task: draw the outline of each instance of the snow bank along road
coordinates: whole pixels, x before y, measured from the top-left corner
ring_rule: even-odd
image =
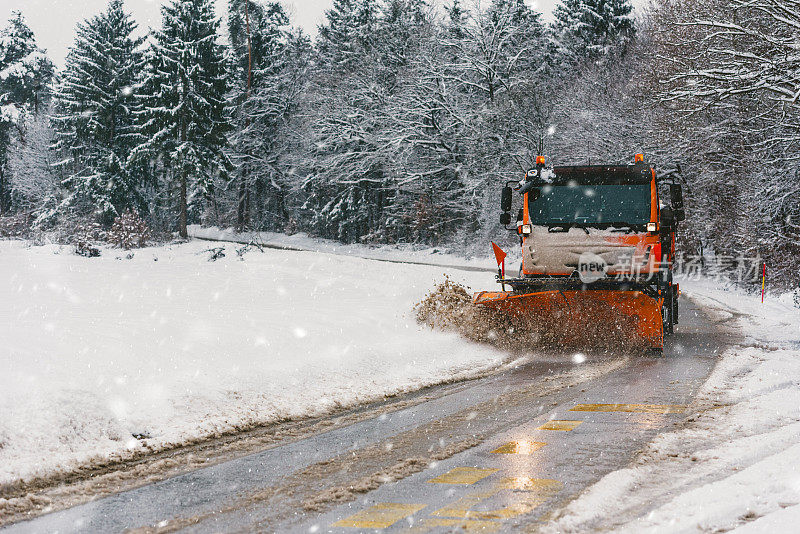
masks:
[[[780,380],[768,381],[776,362],[752,353],[764,347],[742,348],[738,337],[717,329],[745,313],[723,309],[720,296],[709,288],[697,287],[696,296],[712,314],[710,321],[692,302],[684,300],[680,333],[669,342],[665,358],[626,355],[540,355],[504,368],[497,357],[489,365],[506,370],[467,382],[427,388],[423,391],[305,424],[284,423],[263,431],[257,429],[183,448],[147,467],[128,469],[128,478],[107,472],[102,492],[86,484],[89,494],[114,492],[137,485],[129,476],[140,476],[139,484],[166,476],[178,464],[194,471],[8,527],[9,532],[153,531],[359,531],[372,530],[447,531],[468,527],[490,531],[532,530],[580,531],[599,527],[644,527],[657,531],[675,531],[676,516],[682,519],[681,528],[756,525],[760,520],[783,521],[797,503],[797,478],[743,495],[732,490],[740,480],[728,482],[725,512],[714,509],[718,517],[707,518],[702,508],[712,509],[703,484],[723,484],[729,481],[729,461],[720,463],[697,449],[730,436],[714,436],[719,426],[729,432],[770,433],[768,438],[740,446],[737,466],[769,459],[797,422],[797,402],[786,418],[771,418],[773,426],[744,424],[763,400],[760,391],[780,391],[791,403],[796,399],[797,380],[786,376],[798,370],[779,360]],[[86,500],[70,491],[28,496],[56,508]],[[730,395],[733,382],[753,373],[761,383],[761,390],[748,383],[747,395]],[[768,462],[775,479],[792,475],[785,461]],[[725,425],[712,418],[739,407],[738,423]],[[777,321],[767,333],[774,338],[778,328],[790,337],[796,324]],[[702,386],[726,345],[739,343],[733,352],[729,350],[709,382]],[[381,274],[382,264],[369,269],[355,259],[346,259],[348,267]],[[697,454],[674,471],[670,462]],[[417,276],[428,267],[403,266]],[[761,498],[754,512],[747,512],[756,494]],[[766,374],[758,367],[759,361],[773,364]],[[459,369],[460,377],[486,373]],[[413,285],[408,278],[396,278],[398,286]],[[696,504],[689,519],[679,511]],[[385,372],[380,365],[370,368],[371,375]],[[152,466],[160,461],[167,467],[160,472]],[[702,476],[686,476],[703,466]],[[758,488],[764,481],[743,480]],[[224,273],[245,262],[228,264]],[[486,285],[485,275],[474,286]],[[768,443],[766,454],[757,444]],[[164,431],[151,422],[155,433]]]

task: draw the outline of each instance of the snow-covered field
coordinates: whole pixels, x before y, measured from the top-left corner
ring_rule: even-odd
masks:
[[[444,268],[384,263],[334,254],[251,249],[241,260],[236,253],[240,246],[200,242],[135,251],[131,260],[123,250],[105,249],[101,258],[88,259],[74,255],[70,247],[47,246],[31,247],[22,242],[0,241],[0,439],[0,484],[111,457],[124,457],[146,445],[156,448],[255,424],[322,414],[335,409],[453,379],[474,376],[503,364],[503,354],[417,325],[411,309],[443,276]],[[479,289],[493,286],[491,273],[449,271],[453,279]],[[210,247],[225,246],[226,257],[210,263]]]
[[[714,283],[704,282],[682,282],[684,293],[707,306],[717,320],[733,319],[745,336],[742,342],[725,353],[691,409],[694,413],[686,427],[659,436],[639,456],[631,467],[609,474],[575,500],[547,530],[554,532],[582,532],[598,527],[624,532],[734,532],[748,533],[797,532],[800,521],[800,310],[792,306],[788,295],[778,299],[768,296],[764,305],[759,297],[720,289]]]

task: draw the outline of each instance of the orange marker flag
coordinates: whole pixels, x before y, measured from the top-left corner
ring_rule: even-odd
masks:
[[[492,245],[497,262],[499,268],[501,268],[501,275],[504,279],[505,275],[505,259],[507,255],[499,246],[492,242]]]

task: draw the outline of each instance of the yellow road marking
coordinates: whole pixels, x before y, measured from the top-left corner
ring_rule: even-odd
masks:
[[[516,441],[507,443],[491,452],[491,453],[504,454],[517,454],[528,455],[545,446],[547,444],[543,442],[519,441]]]
[[[557,420],[552,420],[541,426],[537,428],[541,430],[566,431],[572,431],[584,421]]]
[[[665,405],[643,404],[579,404],[569,411],[609,412],[637,412],[662,414],[681,413],[685,411],[686,406],[682,405]]]
[[[453,484],[462,484],[471,485],[491,475],[500,469],[486,468],[456,467],[445,473],[428,481],[430,483]]]
[[[472,493],[465,496],[453,503],[433,512],[432,516],[480,520],[503,520],[529,513],[564,487],[559,481],[548,479],[537,479],[526,477],[515,477],[513,478],[504,478],[490,490]],[[513,490],[512,497],[517,501],[504,508],[488,511],[477,511],[472,509],[482,502],[491,498],[505,490]]]
[[[359,512],[349,517],[336,522],[331,526],[338,527],[369,528],[388,528],[400,520],[410,516],[424,508],[427,504],[380,503]]]
[[[442,527],[449,527],[453,530],[469,532],[478,532],[492,533],[498,531],[502,525],[502,523],[492,521],[464,519],[436,518],[429,518],[420,524],[418,528],[412,529],[416,532],[427,532],[435,528]]]

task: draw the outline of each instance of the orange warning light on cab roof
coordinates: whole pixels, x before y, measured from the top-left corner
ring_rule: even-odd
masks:
[[[635,163],[643,163],[644,161],[644,154],[636,154],[635,157]]]
[[[537,156],[536,160],[536,164],[539,165],[545,165],[546,161],[545,160],[545,156]]]

